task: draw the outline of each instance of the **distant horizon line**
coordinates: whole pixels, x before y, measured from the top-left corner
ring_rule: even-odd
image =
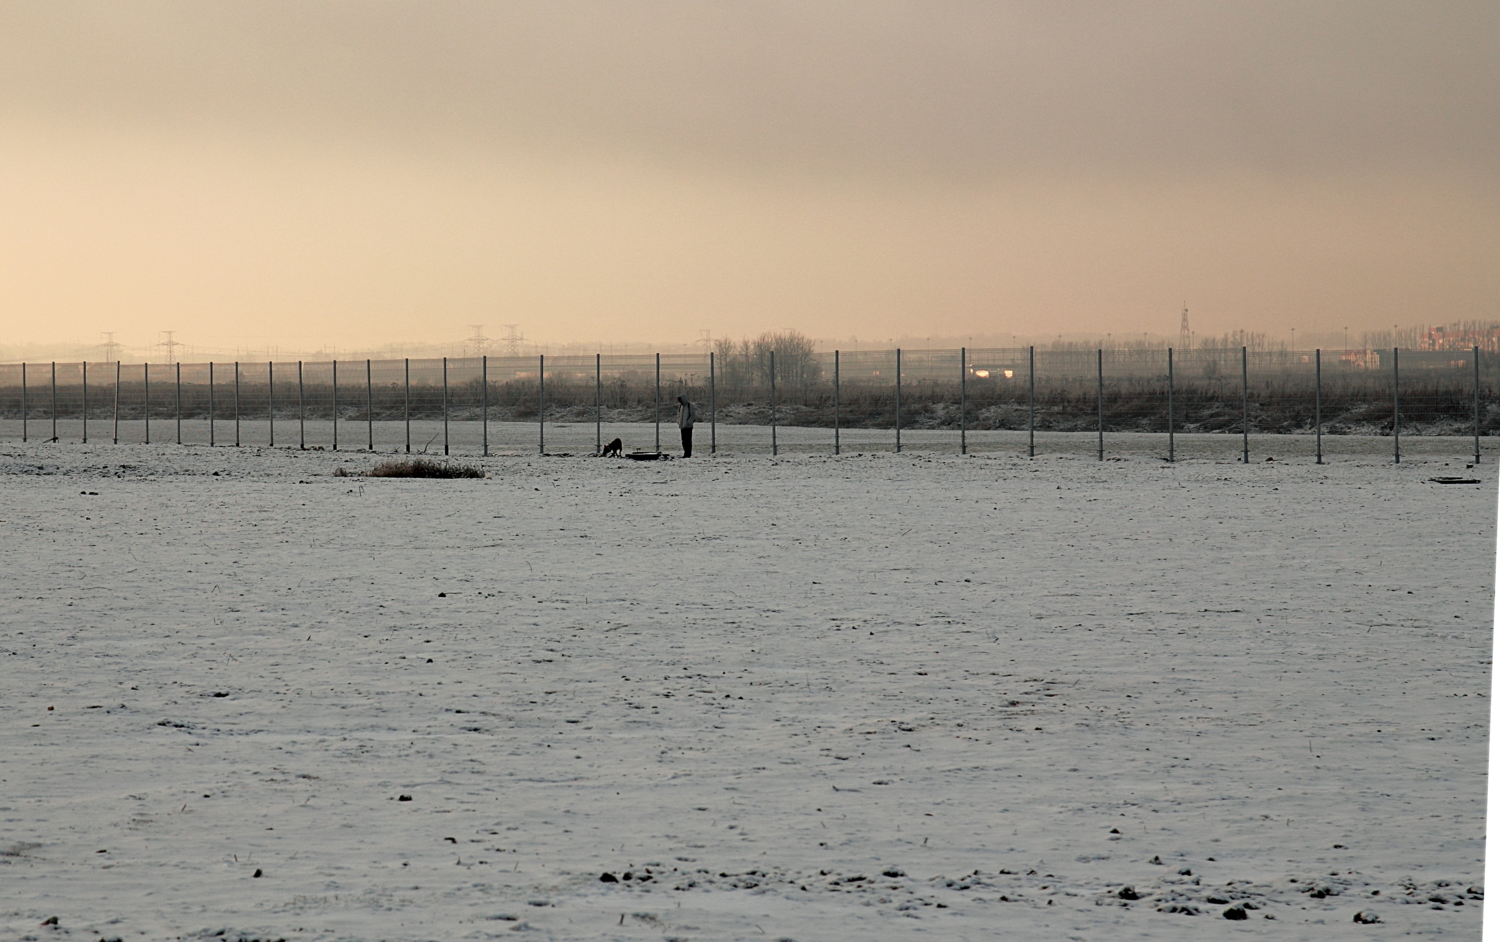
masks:
[[[59,342],[0,343],[0,362],[13,363],[54,360],[133,363],[302,361],[424,359],[506,358],[548,356],[601,356],[682,355],[704,353],[727,338],[706,336],[693,341],[664,344],[645,342],[584,342],[550,343],[516,337],[514,341],[475,338],[434,342],[403,341],[371,346],[324,346],[314,349],[284,349],[274,344],[228,348],[173,341],[150,344]],[[1284,337],[1272,337],[1268,332],[1237,330],[1210,336],[1192,333],[1185,346],[1180,336],[1144,332],[1137,336],[1079,332],[1048,335],[1045,339],[1010,332],[922,337],[905,336],[867,343],[855,337],[836,339],[810,338],[796,330],[764,331],[759,336],[791,333],[807,339],[815,352],[910,351],[975,349],[1106,350],[1242,346],[1263,350],[1374,349],[1397,347],[1444,349],[1472,346],[1467,339],[1488,347],[1500,342],[1500,320],[1479,321],[1360,332],[1342,331],[1304,334],[1305,342],[1298,345],[1295,328]],[[748,336],[729,342],[737,344],[758,339]],[[1434,335],[1443,335],[1440,347]]]

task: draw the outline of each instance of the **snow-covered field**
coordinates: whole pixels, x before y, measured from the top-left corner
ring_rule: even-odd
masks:
[[[1331,462],[1092,460],[1084,446],[1067,455],[737,455],[658,463],[512,456],[483,459],[484,481],[336,478],[373,465],[373,455],[245,448],[0,444],[0,938],[572,939],[1378,939],[1409,935],[1477,938],[1481,914],[1496,514],[1494,464],[1418,455],[1393,466],[1380,448]],[[1468,472],[1483,485],[1437,485],[1428,478]]]
[[[445,437],[450,456],[484,455],[486,433],[491,454],[588,454],[618,436],[627,451],[681,451],[673,413],[666,413],[659,429],[651,423],[605,422],[547,422],[544,430],[532,422],[489,422],[466,420],[412,420],[410,430],[400,421],[339,421],[337,429],[327,420],[278,419],[273,426],[262,417],[243,420],[237,430],[233,421],[183,420],[180,433],[184,444],[231,446],[266,447],[398,452],[444,455]],[[773,449],[773,431],[767,426],[698,423],[694,451],[709,455],[714,440],[722,453],[770,455]],[[1241,457],[1243,444],[1240,433],[1177,433],[1173,445],[1176,458],[1230,461]],[[1399,440],[1403,457],[1468,461],[1474,453],[1474,438],[1464,435],[1414,435],[1404,431]],[[1250,434],[1251,460],[1299,458],[1313,459],[1318,452],[1315,434]],[[1326,458],[1392,458],[1395,444],[1391,435],[1336,435],[1326,432],[1321,439]],[[1165,433],[1105,431],[1105,457],[1168,457],[1169,437]],[[783,426],[775,430],[775,448],[785,454],[835,454],[835,430],[831,428]],[[997,456],[1025,455],[1029,449],[1027,431],[970,429],[966,435],[969,452]],[[1034,435],[1037,456],[1063,454],[1097,458],[1099,442],[1097,433],[1037,431]],[[904,449],[956,455],[960,450],[960,432],[955,429],[905,429],[900,437]],[[844,429],[837,433],[842,453],[893,452],[897,441],[894,429]],[[116,431],[110,421],[94,418],[86,431],[81,420],[60,419],[55,432],[62,443],[79,444],[86,436],[91,444],[110,444]],[[142,420],[121,420],[118,432],[120,443],[172,442],[179,432],[175,422],[157,418],[148,430]],[[21,421],[0,419],[0,443],[40,442],[54,435],[51,421],[32,419],[24,430]],[[1491,436],[1481,440],[1486,461],[1500,457],[1500,442]]]

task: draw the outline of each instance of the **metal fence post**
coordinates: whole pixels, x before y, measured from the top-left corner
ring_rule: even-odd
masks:
[[[1315,416],[1316,438],[1316,464],[1323,465],[1323,455],[1321,445],[1322,430],[1321,407],[1321,348],[1315,350]]]
[[[58,441],[57,421],[57,398],[56,375],[56,362],[51,360],[51,413],[52,435],[51,441],[55,442]]]
[[[486,458],[489,454],[488,447],[488,393],[489,389],[487,367],[487,355],[482,355],[481,360],[482,410],[482,453]]]
[[[539,454],[545,455],[545,358],[545,354],[539,354],[539,388],[538,411],[539,433]]]
[[[404,358],[404,414],[405,436],[405,452],[409,454],[411,450],[410,417],[410,381],[409,358]]]
[[[1394,452],[1394,463],[1400,463],[1400,413],[1399,408],[1400,404],[1399,391],[1399,347],[1393,347],[1393,430]]]
[[[596,455],[602,455],[602,355],[596,351]]]
[[[716,454],[716,365],[715,352],[711,350],[709,354],[710,378],[709,388],[710,394],[710,428],[711,432],[710,449],[710,454]]]
[[[660,445],[660,353],[655,353],[655,452],[659,454],[661,450]]]
[[[1028,393],[1028,457],[1035,457],[1035,443],[1034,439],[1035,421],[1035,345],[1028,347],[1029,378]]]
[[[776,379],[775,350],[769,351],[770,383],[771,429],[772,443],[772,453],[774,457],[778,454],[777,431],[777,424]]]
[[[1102,364],[1102,348],[1096,351],[1097,357],[1097,397],[1098,419],[1098,461],[1104,461],[1104,394]]]
[[[367,425],[367,450],[373,453],[373,433],[372,388],[372,362],[368,357],[366,361]]]
[[[28,442],[28,431],[27,370],[27,366],[24,360],[21,364],[21,412],[23,431],[23,443]]]
[[[299,450],[305,450],[305,418],[303,361],[298,360],[297,365],[299,437]]]
[[[182,441],[181,429],[182,419],[181,374],[181,362],[174,363],[175,377],[175,411],[176,433],[176,444],[181,445]]]
[[[241,444],[240,431],[240,365],[238,361],[234,362],[234,416],[235,438],[235,446],[239,448]]]
[[[88,407],[87,360],[85,359],[82,363],[82,441],[85,445],[88,440]]]
[[[149,375],[149,362],[143,362],[143,396],[144,418],[144,443],[150,445],[150,398]]]
[[[1169,453],[1168,462],[1175,462],[1175,430],[1174,389],[1175,385],[1173,349],[1168,346],[1167,351],[1168,381],[1168,417]]]
[[[840,351],[834,350],[834,414],[835,426],[834,455],[840,454],[841,445],[840,436],[841,416]]]
[[[967,455],[966,442],[966,377],[967,373],[966,362],[966,347],[961,347],[960,360],[960,455]]]
[[[1475,459],[1476,466],[1480,461],[1481,456],[1480,441],[1480,369],[1479,365],[1480,349],[1476,344],[1473,349],[1474,365],[1474,420]]]
[[[215,434],[215,393],[214,370],[214,363],[211,359],[208,364],[209,388],[209,440],[210,447],[214,447],[216,443]]]
[[[113,421],[112,444],[119,444],[119,416],[121,373],[121,361],[117,359],[114,385],[113,408]]]
[[[901,444],[902,416],[901,412],[902,402],[902,364],[901,349],[896,347],[895,356],[896,375],[895,380],[895,452],[901,453]]]
[[[332,362],[332,451],[338,451],[338,362],[335,358]]]
[[[448,383],[448,359],[445,355],[442,359],[442,404],[443,422],[444,456],[450,455],[449,443],[449,406]]]
[[[1248,430],[1249,426],[1248,399],[1248,360],[1247,347],[1242,345],[1242,425],[1243,463],[1249,464]]]
[[[268,447],[275,448],[274,427],[274,409],[275,405],[274,394],[274,361],[268,361]]]

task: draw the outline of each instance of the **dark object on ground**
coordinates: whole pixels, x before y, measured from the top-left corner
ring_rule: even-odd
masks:
[[[619,881],[617,877],[611,873],[605,871],[600,878],[600,882],[609,883],[618,883]]]
[[[598,457],[604,457],[608,456],[619,457],[622,455],[623,445],[621,438],[616,438],[603,448]]]
[[[624,456],[634,460],[640,461],[657,460],[664,460],[670,457],[662,453],[656,452],[630,452]]]
[[[418,478],[482,478],[486,475],[482,469],[471,466],[444,463],[424,458],[387,461],[376,465],[367,475],[371,477]]]
[[[1139,900],[1141,896],[1130,886],[1125,886],[1117,894],[1120,899],[1130,901]]]
[[[1230,920],[1248,920],[1248,914],[1242,906],[1233,906],[1223,912],[1223,918]]]
[[[1378,914],[1361,911],[1354,914],[1353,918],[1353,922],[1360,924],[1377,924],[1383,922]]]
[[[403,794],[404,795],[399,795],[397,800],[403,802],[408,802],[413,800],[412,796]]]
[[[252,875],[252,878],[260,878],[263,874],[261,869],[257,868]]]
[[[1428,479],[1430,482],[1441,484],[1478,484],[1482,482],[1478,479],[1450,476],[1439,476]]]

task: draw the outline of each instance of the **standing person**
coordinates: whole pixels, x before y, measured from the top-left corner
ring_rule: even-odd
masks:
[[[684,458],[691,458],[692,446],[692,439],[695,411],[692,404],[682,396],[678,396],[677,400],[679,404],[677,419],[677,424],[681,432],[682,445]]]

